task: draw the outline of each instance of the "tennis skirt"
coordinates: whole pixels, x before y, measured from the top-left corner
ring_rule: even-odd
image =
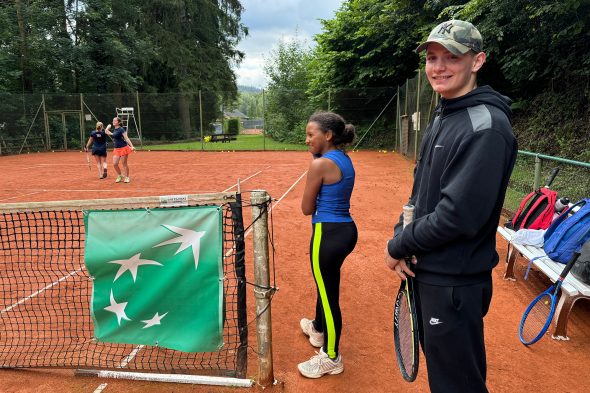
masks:
[[[127,146],[119,148],[115,148],[113,151],[113,155],[116,156],[123,157],[121,156],[126,156],[132,153],[133,150],[127,144]]]
[[[92,153],[93,157],[94,155],[102,157],[106,157],[107,156],[107,152],[106,148],[101,148],[97,149],[92,149]]]

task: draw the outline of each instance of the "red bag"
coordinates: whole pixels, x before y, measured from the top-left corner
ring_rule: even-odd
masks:
[[[554,213],[557,196],[557,192],[544,187],[527,195],[523,200],[514,217],[506,223],[505,227],[516,231],[523,228],[530,229],[546,229],[550,226]]]

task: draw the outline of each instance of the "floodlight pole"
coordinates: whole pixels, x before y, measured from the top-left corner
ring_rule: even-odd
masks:
[[[266,191],[262,190],[252,190],[250,200],[252,208],[253,230],[254,276],[255,285],[254,291],[256,306],[258,355],[259,359],[258,378],[258,384],[264,387],[271,386],[274,382],[272,348],[271,300],[273,289],[270,285],[269,258],[268,241],[268,207],[270,198]]]

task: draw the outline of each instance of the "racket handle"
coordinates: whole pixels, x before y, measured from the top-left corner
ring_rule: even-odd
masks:
[[[403,206],[403,228],[404,228],[410,223],[413,221],[415,205],[407,204]]]
[[[548,188],[551,186],[554,180],[558,173],[559,173],[560,169],[561,168],[557,167],[555,168],[554,168],[547,182],[545,187]]]
[[[569,272],[570,271],[581,254],[579,251],[575,251],[572,257],[565,267],[561,274],[560,273],[559,281],[563,281]]]

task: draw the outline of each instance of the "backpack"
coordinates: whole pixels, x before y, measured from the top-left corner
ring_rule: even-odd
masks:
[[[547,229],[550,225],[553,218],[556,200],[557,200],[557,192],[553,190],[543,187],[527,195],[522,201],[514,217],[505,224],[505,227],[516,231],[523,228],[530,229]]]
[[[590,198],[584,198],[576,203],[555,219],[546,232],[544,236],[544,250],[548,257],[556,262],[567,263],[571,258],[575,250],[579,250],[583,244],[590,239]],[[580,207],[577,211],[573,213],[575,207]]]

